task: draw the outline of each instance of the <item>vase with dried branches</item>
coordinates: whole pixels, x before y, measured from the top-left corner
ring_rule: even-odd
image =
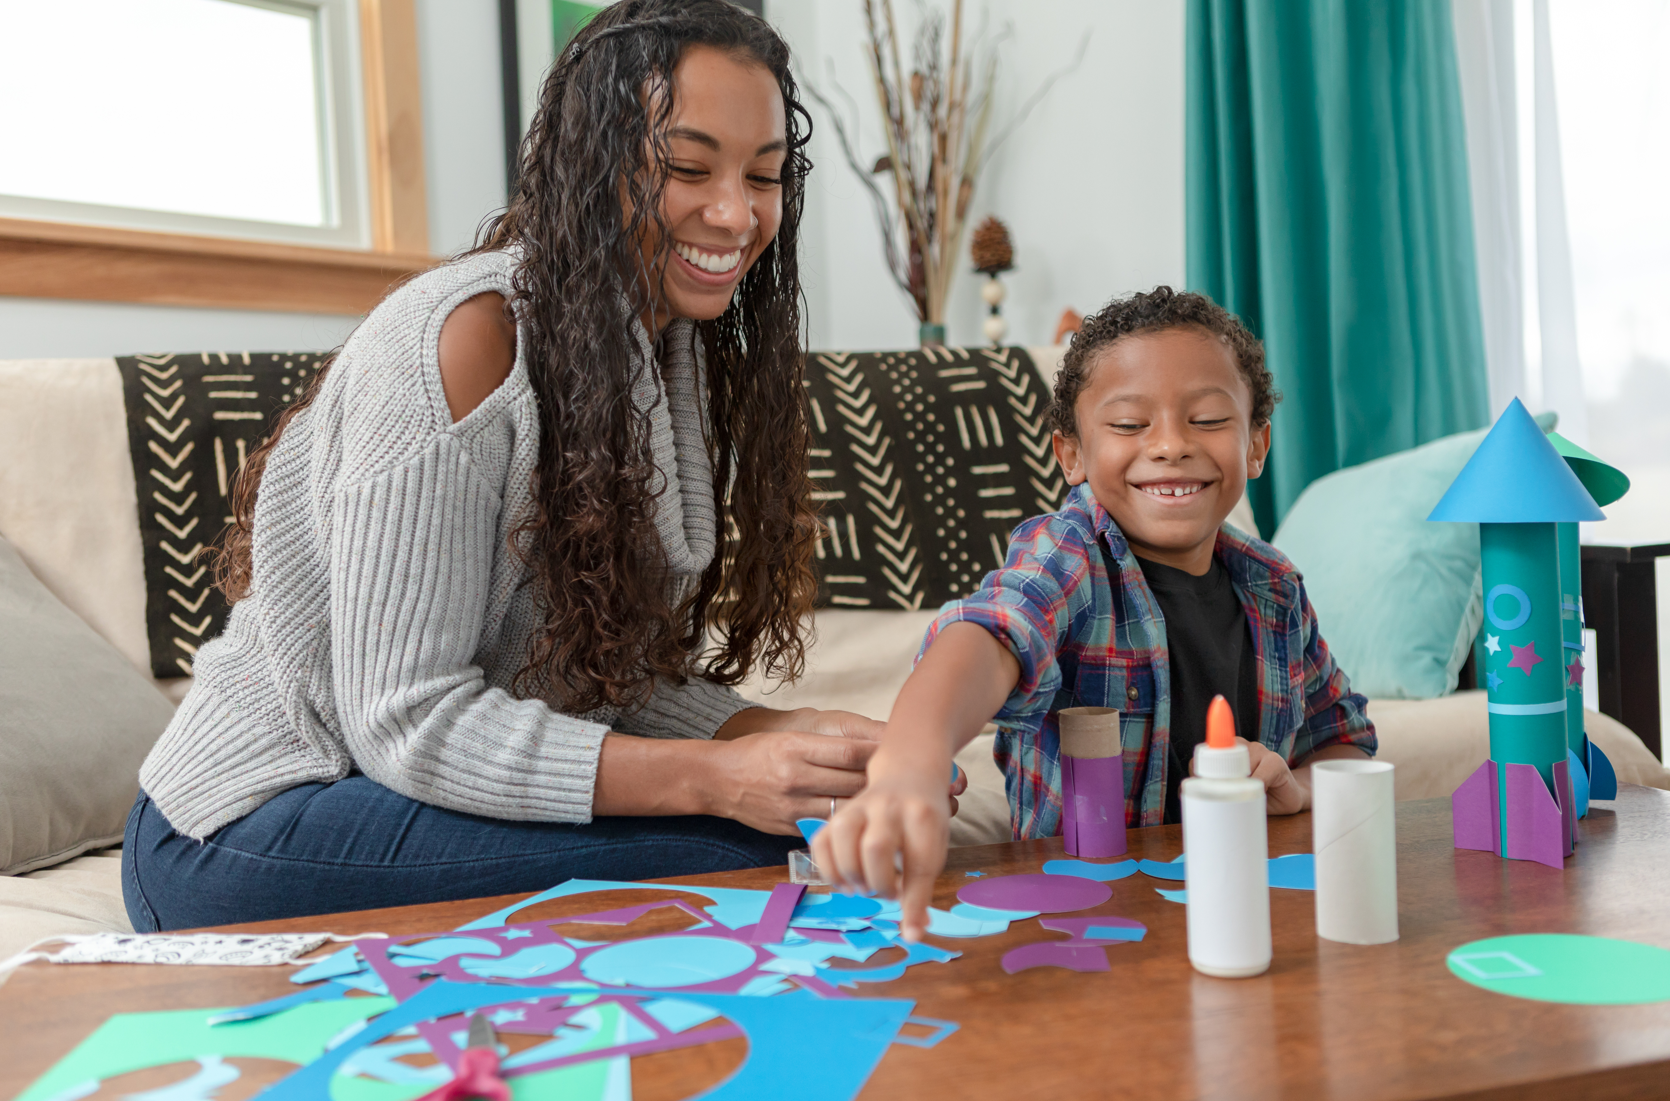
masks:
[[[903,63],[892,0],[863,0],[867,36],[866,57],[883,122],[887,152],[869,165],[858,155],[852,136],[858,132],[808,80],[807,90],[829,115],[844,156],[871,195],[891,276],[916,307],[922,345],[943,344],[946,307],[977,178],[988,157],[1043,97],[1056,80],[1078,66],[1089,38],[1083,37],[1076,59],[1047,78],[1000,134],[987,142],[998,59],[994,43],[988,45],[979,61],[964,40],[963,0],[951,0],[948,34],[945,12],[927,7],[916,32],[908,74]],[[877,179],[891,179],[891,201]]]

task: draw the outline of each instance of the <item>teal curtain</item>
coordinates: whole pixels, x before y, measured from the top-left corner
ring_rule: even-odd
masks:
[[[1269,366],[1285,396],[1275,415],[1269,468],[1248,490],[1261,529],[1267,537],[1305,486],[1324,474],[1487,423],[1487,378],[1479,311],[1462,108],[1447,0],[1189,0],[1187,30],[1187,275],[1189,284],[1240,316],[1264,341]]]

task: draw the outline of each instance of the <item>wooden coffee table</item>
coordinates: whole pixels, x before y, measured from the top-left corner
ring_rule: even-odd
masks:
[[[1114,882],[1112,900],[1089,913],[1116,913],[1148,924],[1145,941],[1109,947],[1110,972],[1082,974],[1051,968],[1005,975],[998,960],[1017,944],[1060,937],[1024,920],[999,937],[934,940],[964,954],[948,964],[919,964],[895,982],[859,987],[860,995],[916,999],[918,1015],[960,1021],[962,1029],[931,1050],[893,1046],[869,1082],[862,1098],[1052,1099],[1106,1098],[1624,1098],[1670,1093],[1670,1003],[1628,1007],[1578,1007],[1506,998],[1456,980],[1443,963],[1449,950],[1473,939],[1514,933],[1574,932],[1625,938],[1670,948],[1670,793],[1622,785],[1619,800],[1579,823],[1581,846],[1564,871],[1451,848],[1448,800],[1398,804],[1401,941],[1378,947],[1352,947],[1316,938],[1311,892],[1272,891],[1276,959],[1269,974],[1251,980],[1214,980],[1192,972],[1185,954],[1184,907],[1161,899],[1145,875]],[[114,1012],[239,1005],[293,991],[285,969],[31,965],[19,971],[0,993],[0,1097],[12,1097]],[[634,1101],[685,1098],[719,1081],[745,1057],[745,1041],[733,1040],[633,1060]],[[450,928],[514,900],[508,896],[232,927],[252,930],[410,933]],[[949,908],[971,869],[995,875],[1036,871],[1063,852],[1057,839],[953,850],[935,902]],[[1169,860],[1182,848],[1178,827],[1130,831],[1130,856]],[[650,899],[637,892],[543,904],[517,920],[582,913]],[[1271,854],[1309,851],[1310,819],[1305,815],[1270,821]],[[715,886],[767,888],[784,879],[784,869],[762,869],[685,879]]]

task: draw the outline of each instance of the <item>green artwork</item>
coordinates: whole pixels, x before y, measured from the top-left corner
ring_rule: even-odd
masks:
[[[114,1015],[18,1097],[17,1101],[69,1101],[94,1093],[102,1080],[151,1067],[197,1062],[200,1071],[170,1092],[170,1098],[211,1097],[240,1075],[238,1069],[223,1059],[254,1056],[305,1065],[322,1055],[328,1042],[359,1022],[395,1006],[391,997],[354,998],[306,1004],[257,1020],[214,1025],[207,1021],[219,1008]],[[364,1049],[331,1080],[330,1101],[414,1101],[449,1079],[443,1068],[400,1063],[399,1056],[429,1050],[416,1036]],[[619,1056],[508,1079],[516,1101],[630,1101],[630,1058]],[[609,1005],[559,1039],[541,1045],[540,1058],[577,1053],[626,1041],[630,1023],[618,1005]],[[522,1062],[535,1061],[522,1052]],[[510,1057],[507,1070],[519,1060]]]
[[[1567,934],[1541,934],[1497,937],[1472,942],[1451,951],[1446,962],[1455,976],[1492,992],[1539,1001],[1591,1005],[1630,1005],[1670,1000],[1670,950],[1624,940]]]
[[[589,3],[582,0],[551,0],[553,43],[555,52],[559,54],[585,24],[607,5],[603,3]]]

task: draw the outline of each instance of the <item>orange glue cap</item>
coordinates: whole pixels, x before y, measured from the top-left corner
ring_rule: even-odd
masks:
[[[1235,719],[1231,708],[1224,696],[1216,695],[1211,702],[1207,713],[1205,742],[1208,747],[1215,749],[1229,749],[1235,745]]]

